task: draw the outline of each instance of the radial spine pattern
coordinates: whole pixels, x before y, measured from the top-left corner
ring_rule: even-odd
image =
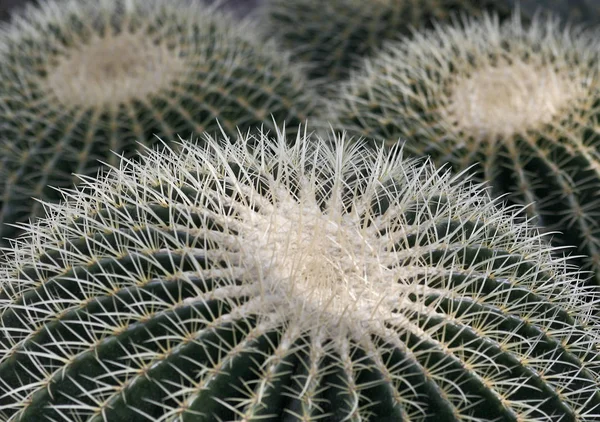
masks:
[[[273,137],[262,134],[238,139],[236,143],[215,139],[203,144],[183,143],[179,153],[167,148],[143,154],[142,162],[123,160],[120,168],[65,193],[65,203],[47,205],[48,217],[29,227],[27,236],[14,247],[0,275],[0,419],[8,421],[320,421],[596,421],[600,412],[598,322],[584,298],[598,293],[582,286],[578,278],[529,224],[517,222],[511,210],[498,208],[482,187],[433,168],[429,163],[391,157],[382,149],[370,152],[337,138],[330,143],[304,136],[291,146],[282,132]]]
[[[489,182],[497,195],[504,195],[509,202],[528,206],[527,213],[550,231],[559,231],[554,237],[556,244],[568,247],[570,253],[585,256],[577,262],[595,273],[595,281],[600,283],[600,167],[599,138],[600,71],[596,35],[576,28],[562,30],[554,18],[538,18],[525,28],[517,18],[503,24],[488,15],[485,19],[467,21],[464,28],[444,26],[416,35],[414,40],[391,44],[344,85],[331,105],[333,124],[353,134],[392,145],[399,141],[406,142],[406,151],[418,155],[431,155],[437,165],[448,162],[458,171],[476,164],[477,179]]]
[[[166,140],[198,137],[202,132],[219,133],[219,125],[234,139],[238,126],[243,130],[263,124],[267,128],[272,127],[272,118],[287,122],[290,131],[306,120],[316,103],[300,68],[290,64],[288,55],[279,51],[272,42],[261,41],[255,26],[248,21],[239,22],[199,1],[175,0],[45,0],[40,6],[30,7],[0,29],[0,237],[12,236],[17,232],[3,223],[16,223],[40,215],[42,207],[30,198],[57,199],[56,193],[49,186],[71,187],[76,180],[72,173],[95,175],[100,160],[116,164],[118,159],[111,151],[127,155],[134,153],[138,142],[148,145],[156,142],[158,136]]]
[[[370,56],[378,50],[386,40],[395,39],[401,36],[408,36],[413,29],[431,25],[435,21],[440,22],[449,21],[458,14],[480,14],[486,10],[494,10],[506,17],[510,17],[510,0],[328,0],[266,0],[262,9],[262,18],[265,23],[267,35],[273,35],[285,47],[294,51],[297,58],[301,59],[310,65],[309,74],[311,78],[322,79],[326,82],[337,81],[346,78],[362,57]]]

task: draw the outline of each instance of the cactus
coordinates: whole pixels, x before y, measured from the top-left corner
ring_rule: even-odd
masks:
[[[525,1],[521,0],[509,0],[511,3],[518,4],[525,16],[532,17],[535,13],[544,12],[549,12],[561,17],[564,22],[592,25],[597,25],[600,21],[600,5],[597,0],[529,0]]]
[[[459,421],[595,421],[600,411],[600,367],[598,322],[584,296],[598,297],[596,289],[584,287],[565,259],[552,256],[553,249],[529,223],[518,222],[510,208],[499,208],[481,186],[422,162],[388,155],[383,148],[371,151],[337,138],[330,142],[304,135],[291,145],[280,130],[273,138],[264,133],[240,138],[234,144],[222,139],[145,152],[140,161],[123,159],[121,167],[65,193],[64,203],[48,205],[48,216],[31,225],[9,254],[0,274],[0,414],[4,421],[321,421]]]
[[[484,18],[467,20],[461,29],[448,25],[420,34],[410,41],[392,43],[342,87],[333,98],[330,110],[333,126],[343,128],[353,135],[393,144],[400,139],[406,140],[406,152],[416,155],[431,155],[437,166],[448,161],[457,172],[475,164],[476,180],[490,182],[496,195],[504,195],[510,203],[527,205],[527,214],[549,230],[558,232],[553,238],[557,245],[569,247],[569,253],[583,255],[576,263],[597,274],[590,282],[600,282],[600,221],[597,216],[600,205],[600,164],[598,118],[600,101],[598,54],[594,34],[575,27],[560,30],[560,21],[551,17],[536,18],[525,28],[517,18],[502,24],[489,15]]]
[[[30,199],[56,200],[59,196],[48,186],[69,187],[76,181],[72,173],[96,175],[100,160],[115,164],[117,159],[110,151],[128,155],[135,154],[137,143],[154,144],[157,136],[167,139],[196,137],[205,131],[217,133],[221,125],[233,140],[238,130],[263,124],[272,128],[272,117],[285,122],[293,129],[305,120],[316,104],[301,68],[290,64],[289,55],[277,51],[273,42],[267,43],[261,40],[254,25],[248,21],[238,22],[214,7],[182,0],[48,0],[37,6],[28,8],[0,29],[0,237],[14,237],[19,231],[5,224],[19,223],[42,214],[41,205]]]
[[[378,50],[386,40],[409,35],[414,27],[431,26],[434,21],[450,21],[455,13],[479,14],[485,10],[494,10],[509,18],[511,10],[508,0],[334,0],[327,1],[317,0],[266,0],[260,12],[262,20],[265,24],[267,34],[272,35],[285,47],[294,51],[297,57],[310,65],[309,76],[313,79],[322,79],[326,82],[344,80],[361,57],[369,56]]]

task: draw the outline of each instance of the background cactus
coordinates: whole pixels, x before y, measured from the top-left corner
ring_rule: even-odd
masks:
[[[561,30],[558,21],[548,17],[536,19],[525,29],[517,19],[502,24],[487,15],[485,19],[466,21],[464,30],[448,25],[416,35],[413,40],[391,44],[340,89],[330,108],[334,125],[351,133],[391,144],[406,140],[406,152],[417,155],[431,155],[438,165],[449,162],[456,171],[473,165],[478,179],[490,181],[495,195],[504,195],[509,202],[528,206],[527,213],[548,229],[561,231],[553,237],[558,245],[578,247],[573,253],[587,255],[576,262],[596,273],[596,280],[600,283],[600,201],[599,106],[600,94],[597,37],[576,28]]]
[[[564,22],[569,21],[572,23],[580,23],[588,25],[598,25],[600,22],[600,3],[596,0],[509,0],[513,3],[518,4],[524,14],[528,16],[532,16],[537,12],[541,10],[550,12],[561,17]]]
[[[50,206],[48,218],[28,227],[29,234],[14,248],[0,276],[0,417],[9,421],[84,420],[88,421],[345,420],[395,421],[412,420],[595,421],[600,410],[598,324],[583,296],[598,295],[585,287],[535,231],[489,199],[482,187],[435,170],[429,165],[351,146],[336,138],[332,149],[321,139],[301,139],[291,146],[280,132],[275,139],[262,134],[232,143],[222,140],[143,154],[142,163],[124,160],[121,169],[66,194],[66,203]]]
[[[237,129],[263,124],[272,128],[272,117],[287,123],[290,130],[306,119],[316,102],[300,69],[290,65],[288,55],[278,51],[273,44],[260,40],[253,25],[248,22],[239,22],[199,2],[193,3],[182,0],[49,0],[36,7],[30,7],[0,29],[0,237],[14,236],[18,231],[4,224],[21,222],[41,214],[41,206],[30,197],[53,200],[59,197],[48,185],[70,187],[76,180],[71,173],[96,174],[100,159],[115,164],[117,159],[110,151],[131,155],[135,150],[137,141],[148,145],[157,141],[155,135],[167,139],[196,136],[204,131],[215,132],[219,130],[217,119],[228,135],[235,138]]]
[[[286,48],[294,50],[296,57],[310,64],[309,74],[310,78],[324,78],[326,82],[345,79],[360,58],[373,54],[380,48],[385,40],[397,38],[402,35],[408,35],[412,29],[431,25],[433,20],[448,21],[457,13],[479,14],[485,10],[495,10],[506,17],[510,16],[511,8],[508,0],[333,0],[329,1],[313,0],[265,0],[261,13],[261,18],[265,23],[267,34],[272,35]]]

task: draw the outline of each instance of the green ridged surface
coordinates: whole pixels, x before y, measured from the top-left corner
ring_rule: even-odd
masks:
[[[582,288],[579,280],[530,225],[516,222],[513,210],[498,208],[481,187],[439,171],[426,163],[386,157],[382,150],[372,154],[336,139],[332,150],[321,138],[306,139],[292,147],[283,136],[240,139],[234,144],[212,140],[213,147],[184,144],[181,153],[168,150],[146,154],[142,164],[125,162],[107,178],[85,184],[79,192],[66,193],[68,202],[54,207],[48,219],[35,224],[1,270],[0,307],[0,419],[7,421],[314,421],[595,421],[600,410],[599,322],[583,298],[599,292]]]
[[[50,0],[37,7],[29,8],[0,29],[0,237],[14,237],[19,231],[7,225],[26,221],[43,213],[40,205],[31,199],[55,200],[59,197],[49,186],[70,187],[79,181],[71,173],[94,175],[99,167],[98,160],[116,164],[117,158],[111,151],[130,155],[137,147],[137,142],[147,145],[156,143],[157,139],[172,140],[196,138],[205,131],[235,137],[238,131],[264,124],[265,128],[273,128],[273,118],[283,122],[292,130],[305,120],[315,107],[315,99],[300,69],[290,64],[288,55],[256,37],[256,27],[248,21],[240,22],[201,3],[181,0]]]
[[[548,230],[558,232],[552,237],[556,244],[567,247],[566,252],[578,256],[577,263],[594,274],[591,283],[600,282],[600,165],[598,120],[600,115],[600,99],[597,39],[594,33],[559,29],[561,23],[551,18],[541,18],[525,28],[517,21],[499,25],[489,19],[472,21],[460,30],[450,26],[419,35],[415,40],[391,45],[350,81],[332,98],[331,115],[334,125],[354,135],[385,142],[390,145],[400,141],[406,143],[406,152],[419,156],[430,155],[438,165],[449,162],[457,172],[473,165],[479,180],[489,182],[496,196],[503,196],[510,203],[527,205],[527,214]]]
[[[596,0],[510,0],[511,3],[518,4],[524,14],[531,16],[540,11],[545,12],[550,12],[560,16],[566,22],[576,23],[590,25],[596,25],[600,23],[600,3]]]
[[[433,21],[442,22],[449,21],[454,14],[464,13],[478,15],[485,10],[496,11],[503,20],[511,15],[511,9],[507,0],[332,0],[328,1],[314,0],[266,0],[261,11],[266,33],[274,36],[284,47],[294,51],[294,57],[309,64],[309,77],[317,79],[321,79],[325,82],[345,79],[361,58],[372,55],[383,45],[384,41],[410,35],[413,28],[430,27]]]

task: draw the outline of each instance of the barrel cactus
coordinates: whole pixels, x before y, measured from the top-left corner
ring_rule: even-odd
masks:
[[[600,175],[599,128],[600,78],[597,42],[594,34],[574,27],[560,30],[560,22],[552,17],[536,18],[525,28],[517,18],[502,24],[489,15],[482,19],[467,21],[462,29],[449,25],[418,34],[413,40],[392,43],[340,89],[330,107],[335,126],[346,129],[354,135],[394,144],[400,139],[406,140],[406,152],[417,155],[431,155],[437,164],[449,162],[458,171],[473,165],[478,179],[490,182],[496,195],[503,195],[511,203],[527,205],[527,213],[550,231],[559,231],[553,238],[557,245],[568,247],[571,254],[584,256],[577,261],[583,268],[596,272],[595,282],[600,282]]]
[[[120,167],[65,194],[65,202],[48,206],[48,216],[29,226],[27,235],[17,242],[0,272],[0,417],[6,421],[345,421],[461,421],[595,421],[600,410],[599,322],[582,297],[599,293],[583,286],[566,261],[552,256],[552,249],[531,225],[517,221],[509,209],[499,208],[481,186],[422,162],[387,154],[383,148],[371,151],[337,138],[332,142],[304,136],[291,146],[282,132],[243,137],[232,143],[221,139],[146,152],[139,162],[124,159]]]
[[[205,131],[217,133],[220,125],[234,140],[237,130],[262,124],[271,128],[273,118],[286,122],[291,130],[305,120],[315,105],[310,86],[299,67],[290,64],[288,55],[277,51],[274,44],[262,41],[254,25],[248,21],[241,22],[198,1],[174,0],[47,0],[16,15],[11,23],[0,26],[0,237],[13,237],[18,231],[6,224],[18,223],[42,214],[41,206],[30,197],[52,200],[59,198],[50,186],[70,187],[76,181],[72,173],[95,175],[99,160],[116,163],[117,158],[110,151],[128,155],[134,154],[138,143],[153,144],[158,136],[166,140],[195,137]]]
[[[596,0],[509,0],[513,3],[517,3],[525,16],[532,16],[536,13],[543,12],[550,12],[560,16],[564,22],[576,23],[590,25],[597,25],[600,21],[600,3]]]
[[[408,35],[415,28],[432,25],[434,20],[439,22],[448,21],[457,13],[480,14],[485,10],[494,10],[506,17],[511,16],[511,0],[332,0],[328,1],[316,0],[266,0],[261,10],[262,19],[268,34],[273,35],[285,47],[294,51],[296,56],[310,65],[309,74],[311,78],[322,79],[326,82],[345,79],[361,57],[368,56],[377,51],[386,40]]]

